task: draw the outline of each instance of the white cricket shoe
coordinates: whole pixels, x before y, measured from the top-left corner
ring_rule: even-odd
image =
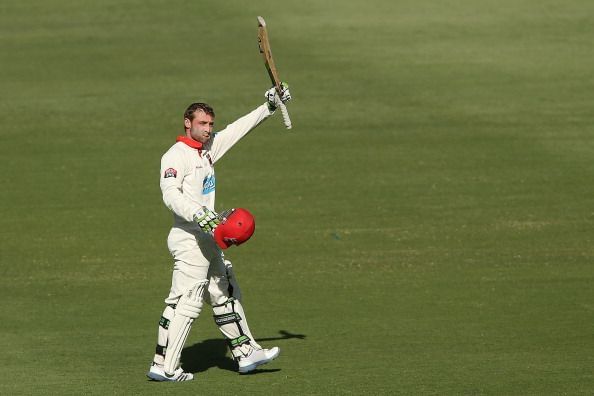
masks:
[[[149,370],[146,375],[152,380],[157,381],[173,381],[177,382],[186,381],[191,381],[194,377],[192,373],[184,372],[180,367],[176,370],[173,376],[169,376],[164,372],[163,368],[154,363],[152,363]]]
[[[247,373],[254,370],[259,366],[267,363],[278,357],[280,353],[280,349],[278,347],[274,347],[270,349],[260,349],[252,348],[251,352],[248,356],[239,358],[239,373]]]

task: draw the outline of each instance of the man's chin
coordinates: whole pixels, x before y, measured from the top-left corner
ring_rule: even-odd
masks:
[[[207,137],[202,136],[197,138],[193,137],[192,136],[193,140],[194,140],[200,143],[205,144],[209,141],[211,136]]]

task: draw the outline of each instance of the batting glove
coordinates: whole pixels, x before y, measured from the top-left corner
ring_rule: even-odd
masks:
[[[280,102],[285,103],[292,99],[288,84],[282,81],[281,86],[280,98],[275,86],[271,88],[265,92],[265,96],[267,100],[268,108],[269,106],[270,111],[274,111],[278,106]]]
[[[213,233],[216,228],[220,223],[220,219],[217,214],[206,207],[203,206],[194,216],[194,220],[198,225],[201,230],[206,233]]]

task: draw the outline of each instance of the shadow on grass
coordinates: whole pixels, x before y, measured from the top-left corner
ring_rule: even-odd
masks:
[[[237,371],[237,365],[233,359],[227,355],[228,348],[227,341],[223,338],[219,339],[208,339],[183,349],[180,360],[184,371],[194,373],[204,372],[210,368],[215,367],[233,372]],[[294,334],[284,330],[279,330],[279,336],[275,337],[261,338],[257,339],[258,342],[292,339],[305,339],[307,335],[299,334]],[[257,369],[250,373],[251,374],[280,371],[280,369]]]

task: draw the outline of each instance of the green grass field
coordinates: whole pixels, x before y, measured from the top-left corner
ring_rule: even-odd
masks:
[[[435,0],[327,1],[202,2],[25,0],[0,4],[0,154],[1,158],[0,337],[2,347],[0,395],[388,394],[483,395],[573,395],[594,393],[594,51],[594,3],[583,1]],[[285,131],[279,114],[254,131],[217,165],[217,209],[247,207],[257,216],[257,233],[248,244],[228,250],[242,286],[251,328],[265,346],[279,345],[282,356],[252,376],[239,376],[207,308],[194,327],[182,356],[183,367],[197,375],[193,382],[175,384],[151,383],[144,377],[154,349],[158,321],[170,282],[171,261],[165,242],[172,218],[162,203],[158,183],[160,158],[181,131],[183,110],[194,100],[208,101],[216,110],[219,129],[261,103],[269,82],[256,46],[256,15],[266,16],[280,76],[291,83],[293,132]]]

